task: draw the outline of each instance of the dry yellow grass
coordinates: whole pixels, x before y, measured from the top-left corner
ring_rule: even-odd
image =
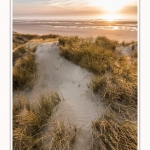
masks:
[[[60,120],[62,121],[56,121],[50,122],[50,124],[43,137],[44,137],[43,142],[44,143],[43,146],[44,149],[53,150],[71,150],[73,149],[73,145],[76,141],[76,132],[77,130],[75,125],[71,123],[66,125],[64,122],[65,121]]]
[[[13,90],[21,90],[25,88],[27,88],[31,89],[33,87],[34,83],[35,80],[37,76],[36,74],[36,70],[35,55],[31,52],[29,52],[29,53],[21,58],[20,58],[16,61],[14,66],[13,69]]]
[[[39,40],[41,41],[44,40],[42,41],[54,39],[56,40],[59,36],[60,35],[52,35],[54,34],[44,35],[40,36],[36,34],[35,35],[27,34],[23,34],[15,32],[13,32],[13,49],[17,48],[18,46],[26,44],[26,43],[32,41],[36,40],[40,41]]]
[[[133,55],[129,56],[118,55],[114,48],[119,45],[121,44],[116,41],[113,41],[108,39],[105,37],[99,37],[94,41],[95,40],[89,38],[85,39],[80,38],[76,37],[61,37],[60,39],[59,37],[60,51],[60,55],[73,62],[88,70],[94,74],[93,79],[91,83],[91,86],[94,92],[99,93],[103,99],[107,100],[108,101],[119,101],[123,103],[128,101],[129,103],[132,102],[136,103],[137,99],[137,61],[136,54],[132,54]]]
[[[92,149],[95,150],[133,150],[137,150],[137,122],[135,121],[127,120],[123,120],[119,118],[118,119],[118,114],[114,113],[112,112],[114,111],[107,111],[109,112],[105,112],[103,116],[94,122],[93,123],[93,128],[92,132],[93,138],[93,145]]]
[[[40,97],[38,102],[32,101],[34,102],[31,102],[24,98],[20,96],[19,99],[19,100],[13,102],[13,149],[16,150],[36,149],[40,149],[43,146],[42,141],[42,131],[44,127],[48,124],[48,120],[50,117],[54,108],[61,100],[58,95],[58,94],[53,92],[53,93],[50,94],[50,96],[46,97],[43,95]]]

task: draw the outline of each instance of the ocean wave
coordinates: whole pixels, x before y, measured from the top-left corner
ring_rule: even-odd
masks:
[[[70,28],[75,29],[75,28],[78,29],[92,29],[107,30],[117,30],[132,31],[137,31],[137,27],[133,27],[129,26],[131,27],[127,26],[65,26],[61,25],[63,26],[48,25],[39,25],[44,27],[59,28],[68,28],[72,29]]]

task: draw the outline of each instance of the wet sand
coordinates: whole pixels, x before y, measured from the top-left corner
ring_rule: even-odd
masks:
[[[109,38],[109,39],[118,40],[120,42],[124,41],[128,42],[133,41],[138,41],[137,36],[137,31],[133,31],[117,30],[109,30],[93,29],[89,29],[71,28],[64,28],[48,27],[44,27],[37,24],[20,24],[14,23],[13,26],[13,31],[14,31],[25,34],[36,34],[40,35],[49,34],[56,34],[64,36],[74,36],[76,35],[80,37],[92,37],[94,38],[98,36],[105,36]]]

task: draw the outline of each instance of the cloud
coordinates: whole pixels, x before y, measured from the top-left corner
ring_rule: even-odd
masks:
[[[21,5],[36,6],[55,6],[53,7],[57,6],[61,7],[72,6],[80,6],[78,7],[83,6],[88,5],[88,4],[90,0],[81,0],[83,1],[79,0],[42,0],[44,1],[40,0],[14,0],[13,3],[13,5],[18,5],[23,4]]]
[[[107,13],[100,5],[91,6],[92,0],[42,0],[14,0],[13,11],[13,16],[40,16],[45,17],[43,16],[54,17],[68,17],[72,18],[75,17],[79,17],[84,16],[88,18],[89,15],[89,17],[94,16],[100,16]],[[122,7],[122,9],[118,10],[116,13],[124,15],[137,15],[137,5],[135,2],[134,4],[132,3],[132,5],[130,5]],[[100,3],[101,5],[100,0],[97,0],[97,1],[99,5]],[[135,0],[130,0],[133,2]],[[96,0],[94,1],[95,3],[96,1]],[[125,1],[127,0],[123,0]]]
[[[102,14],[104,13],[101,9],[89,7],[84,7],[80,8],[76,7],[72,7],[66,8],[68,7],[61,9],[59,9],[55,7],[50,7],[51,6],[47,7],[43,7],[45,8],[39,7],[34,7],[36,8],[30,7],[26,7],[25,6],[24,11],[20,11],[23,9],[19,7],[15,7],[14,12],[14,16],[17,15],[31,15],[29,14],[36,15],[43,15],[51,17],[52,16],[73,16],[71,17],[76,16],[89,16]]]
[[[137,15],[137,5],[133,5],[131,6],[125,6],[121,9],[118,11],[116,12],[118,13],[128,15]]]
[[[55,4],[59,4],[60,5],[64,3],[72,2],[72,0],[60,0],[62,1],[55,0],[51,0],[47,3],[49,4],[53,4],[51,5]]]

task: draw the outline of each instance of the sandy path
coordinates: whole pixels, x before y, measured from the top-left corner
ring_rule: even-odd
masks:
[[[91,127],[92,123],[102,112],[103,108],[96,96],[87,85],[90,81],[91,74],[85,70],[61,57],[60,58],[59,51],[59,47],[57,42],[53,43],[45,43],[38,46],[35,53],[36,57],[36,61],[38,65],[37,69],[39,77],[36,82],[35,86],[33,87],[32,91],[28,91],[21,93],[31,100],[37,98],[42,94],[47,95],[53,90],[57,92],[61,97],[62,95],[65,101],[60,102],[58,106],[56,107],[52,116],[52,119],[57,120],[64,120],[66,124],[70,121],[75,124],[78,129],[81,129],[77,133],[77,141],[74,146],[74,150],[86,150],[90,149],[90,142],[92,141],[91,136]]]

